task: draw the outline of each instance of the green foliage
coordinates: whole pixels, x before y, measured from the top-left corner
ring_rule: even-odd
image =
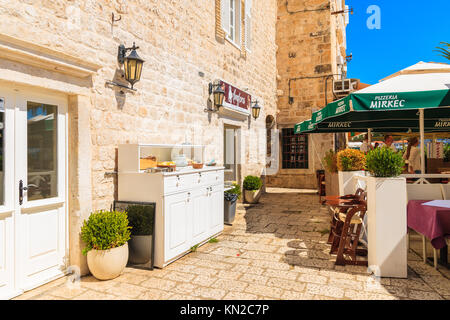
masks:
[[[217,243],[219,240],[215,238],[211,238],[208,242],[209,243]]]
[[[232,184],[233,188],[224,192],[232,194],[234,194],[238,195],[238,199],[242,198],[241,197],[242,192],[241,191],[240,185],[236,183],[234,183]]]
[[[195,252],[197,249],[199,245],[200,244],[197,244],[195,245],[190,248],[191,252]]]
[[[379,177],[395,177],[400,175],[403,171],[404,161],[401,154],[393,151],[390,148],[384,147],[369,151],[366,157],[366,161],[367,169],[371,174],[372,176]]]
[[[450,162],[450,144],[445,144],[444,147],[444,161],[446,162]]]
[[[153,216],[154,206],[144,205],[129,205],[126,211],[128,215],[129,224],[132,228],[131,231],[131,235],[149,235],[153,234],[153,225],[154,227]]]
[[[325,155],[325,156],[323,159],[325,168],[328,172],[332,173],[336,173],[338,172],[337,163],[337,155],[334,151],[330,149]]]
[[[450,43],[445,42],[441,42],[439,43],[444,46],[440,47],[436,47],[437,50],[433,50],[439,52],[441,56],[449,60],[450,60]]]
[[[100,250],[106,250],[124,245],[130,238],[130,227],[128,225],[128,221],[126,212],[116,211],[105,211],[101,210],[92,213],[88,219],[84,221],[81,230],[81,239],[85,242],[86,246],[83,250],[83,254],[86,255],[91,249]]]
[[[246,176],[243,182],[243,186],[244,190],[249,190],[253,191],[258,190],[261,188],[262,184],[262,182],[260,178],[259,177],[248,175],[250,176]]]

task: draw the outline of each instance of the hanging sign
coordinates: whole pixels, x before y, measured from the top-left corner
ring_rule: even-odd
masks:
[[[231,109],[235,111],[242,112],[249,114],[250,113],[251,95],[244,91],[230,84],[223,81],[219,81],[224,90],[225,94],[223,105],[225,107]]]

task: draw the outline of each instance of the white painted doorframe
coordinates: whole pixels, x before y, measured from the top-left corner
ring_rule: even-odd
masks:
[[[9,219],[9,239],[4,247],[11,251],[7,262],[10,267],[10,284],[2,291],[0,282],[0,298],[9,298],[36,287],[64,275],[67,268],[68,248],[67,180],[68,166],[67,156],[68,152],[67,143],[67,96],[56,93],[50,93],[35,89],[24,88],[12,86],[0,86],[0,98],[4,95],[11,101],[6,103],[5,158],[5,206],[0,206],[0,219],[4,211],[11,210],[11,219]],[[57,112],[56,118],[52,112],[46,117],[52,127],[45,127],[44,131],[57,132],[51,140],[44,134],[33,136],[38,145],[28,147],[28,128],[43,119],[48,111],[56,108]],[[49,150],[54,156],[47,159],[39,159],[35,164],[40,163],[32,174],[28,173],[28,158],[32,159],[34,153],[42,156],[42,150],[48,151],[48,144],[56,144],[56,151]],[[19,205],[19,183],[20,179],[28,190],[23,190],[23,203]],[[29,176],[36,181],[45,181],[43,185],[29,182]],[[56,168],[56,172],[43,170],[39,166]],[[32,112],[38,112],[37,116],[32,116]],[[28,199],[30,194],[35,199]],[[29,189],[33,184],[37,187]],[[44,185],[51,186],[44,189]]]

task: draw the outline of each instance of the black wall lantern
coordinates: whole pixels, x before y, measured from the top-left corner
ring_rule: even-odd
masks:
[[[224,99],[225,95],[224,86],[222,83],[219,82],[215,84],[209,82],[209,86],[208,91],[209,95],[213,94],[214,105],[215,105],[218,110],[223,104]]]
[[[256,120],[259,116],[260,114],[261,108],[258,104],[258,100],[256,100],[252,106],[251,109],[253,118]]]
[[[125,79],[131,84],[131,88],[125,87],[125,88],[136,91],[133,87],[135,83],[139,81],[141,76],[143,64],[145,61],[141,58],[139,56],[136,51],[140,47],[136,47],[134,42],[133,47],[127,48],[122,44],[118,47],[118,57],[117,57],[119,64],[124,64],[124,75]],[[112,82],[107,83],[118,86],[123,88],[125,86]],[[131,50],[131,53],[126,57],[126,52]]]

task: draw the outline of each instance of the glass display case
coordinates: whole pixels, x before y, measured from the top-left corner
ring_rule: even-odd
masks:
[[[169,171],[176,171],[188,169],[192,169],[193,166],[204,165],[204,160],[205,146],[201,145],[181,144],[174,145],[154,144],[127,144],[119,146],[119,171],[124,172],[140,172],[160,169],[161,171],[165,169]]]

